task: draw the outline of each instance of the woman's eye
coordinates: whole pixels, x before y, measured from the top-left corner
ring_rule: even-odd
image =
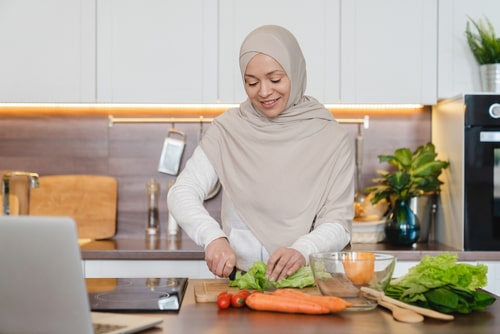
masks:
[[[280,79],[276,79],[270,81],[275,84],[276,84],[280,82],[281,81],[281,77]]]
[[[257,85],[257,82],[248,82],[248,84],[247,82],[248,86],[253,87]]]

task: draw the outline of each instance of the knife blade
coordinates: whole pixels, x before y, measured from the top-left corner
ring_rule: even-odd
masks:
[[[268,279],[266,279],[264,286],[264,291],[272,292],[276,290],[277,288],[273,282]]]

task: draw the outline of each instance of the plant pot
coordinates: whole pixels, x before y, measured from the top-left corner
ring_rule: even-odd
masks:
[[[431,237],[431,241],[433,237],[434,226],[437,209],[437,194],[428,194],[417,197],[413,197],[410,201],[410,205],[411,209],[417,217],[420,225],[420,236],[417,242],[422,243],[426,243]]]
[[[411,210],[410,201],[396,200],[390,211],[385,227],[386,241],[393,245],[411,246],[418,241],[420,234],[420,226],[417,215]]]
[[[480,71],[481,87],[483,92],[492,92],[496,93],[500,92],[500,64],[485,64],[480,66]]]

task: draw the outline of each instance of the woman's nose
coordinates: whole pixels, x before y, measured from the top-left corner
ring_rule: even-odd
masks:
[[[270,85],[264,82],[262,82],[260,86],[259,93],[259,94],[261,97],[265,97],[269,96],[272,92]]]

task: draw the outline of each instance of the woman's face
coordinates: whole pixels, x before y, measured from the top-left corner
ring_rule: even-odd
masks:
[[[290,95],[291,85],[290,80],[280,64],[271,57],[264,54],[258,54],[251,59],[246,68],[244,78],[245,91],[253,106],[264,115],[270,118],[276,117],[285,110]]]

